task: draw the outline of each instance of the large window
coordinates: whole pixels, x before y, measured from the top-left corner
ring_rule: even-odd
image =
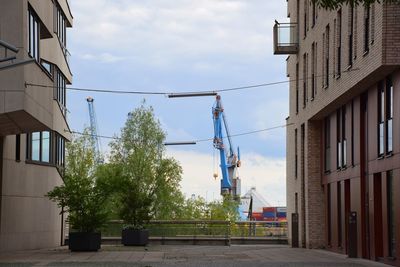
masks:
[[[346,128],[346,106],[342,107],[342,108],[337,110],[337,163],[337,167],[338,169],[345,168],[347,165],[347,149]]]
[[[42,132],[35,132],[27,135],[27,159],[33,162],[48,164],[57,166],[58,167],[64,167],[65,157],[65,139],[60,135],[54,132],[44,131]]]
[[[55,83],[54,95],[54,99],[57,100],[60,105],[61,108],[64,115],[65,117],[66,113],[66,79],[64,75],[58,70],[56,72],[56,76],[54,81]]]
[[[51,145],[50,136],[50,132],[46,131],[42,132],[35,132],[28,135],[28,143],[27,141],[28,149],[28,159],[34,161],[39,162],[50,163],[50,143]]]
[[[66,27],[67,25],[65,16],[61,8],[57,5],[55,14],[56,16],[55,21],[55,25],[56,27],[55,32],[56,32],[61,44],[62,44],[63,48],[67,47],[66,46]]]
[[[35,58],[37,62],[40,62],[39,50],[40,38],[40,24],[35,13],[30,9],[29,8],[28,15],[28,52],[30,57]]]
[[[391,78],[386,79],[386,118],[387,122],[386,133],[386,153],[392,153],[393,149],[393,84]]]

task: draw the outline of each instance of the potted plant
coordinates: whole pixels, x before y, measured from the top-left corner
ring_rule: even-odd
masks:
[[[60,186],[56,187],[47,194],[50,200],[54,201],[61,208],[61,212],[66,214],[70,230],[68,243],[70,251],[97,251],[101,246],[101,236],[100,229],[108,220],[108,211],[105,206],[109,193],[102,183],[98,183],[95,175],[96,163],[89,135],[82,135],[81,137],[74,139],[66,145],[66,162],[63,179],[64,183]]]

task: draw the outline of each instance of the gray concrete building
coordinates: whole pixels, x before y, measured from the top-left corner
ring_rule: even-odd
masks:
[[[0,62],[0,251],[33,249],[60,245],[62,233],[62,219],[59,208],[45,197],[48,191],[61,184],[65,153],[65,142],[71,138],[68,132],[66,101],[66,84],[72,83],[72,74],[68,63],[69,54],[67,47],[67,28],[72,26],[73,17],[67,0],[0,0],[0,40],[11,44],[19,49],[17,53],[0,45],[0,59],[16,57],[14,61],[7,60]],[[5,69],[4,67],[13,62],[20,62],[30,58],[35,59],[32,63]]]
[[[395,192],[400,186],[400,4],[376,3],[369,6],[342,6],[336,10],[329,11],[318,8],[309,0],[288,0],[289,23],[276,23],[274,28],[275,54],[287,54],[287,74],[290,79],[290,115],[287,120],[287,195],[289,229],[289,241],[294,246],[313,248],[326,248],[336,252],[379,261],[398,266],[400,257],[400,195]]]

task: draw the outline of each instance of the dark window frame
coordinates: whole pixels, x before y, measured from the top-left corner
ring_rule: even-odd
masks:
[[[28,30],[27,28],[28,34],[28,55],[32,58],[34,58],[39,64],[40,62],[40,22],[39,18],[32,8],[29,5],[28,12]]]

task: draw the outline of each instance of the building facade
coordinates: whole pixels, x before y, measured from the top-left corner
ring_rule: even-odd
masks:
[[[288,0],[288,15],[291,23],[281,24],[277,23],[274,28],[275,54],[289,54],[287,61],[287,73],[290,78],[290,114],[287,120],[287,196],[289,231],[289,242],[294,246],[313,248],[324,248],[337,252],[400,266],[400,195],[395,192],[400,186],[400,5],[376,3],[369,6],[343,6],[337,10],[329,11],[317,7],[309,0]]]
[[[0,46],[0,59],[15,57],[15,61],[3,60],[0,64],[0,251],[6,251],[52,247],[60,245],[63,233],[63,220],[58,207],[44,196],[56,186],[62,184],[65,142],[70,139],[67,117],[66,100],[66,84],[72,83],[72,74],[69,67],[67,44],[67,28],[72,26],[73,17],[67,0],[2,0],[0,4],[0,40],[17,47],[19,51],[12,51]],[[32,63],[5,69],[1,67],[29,58],[34,59]]]

